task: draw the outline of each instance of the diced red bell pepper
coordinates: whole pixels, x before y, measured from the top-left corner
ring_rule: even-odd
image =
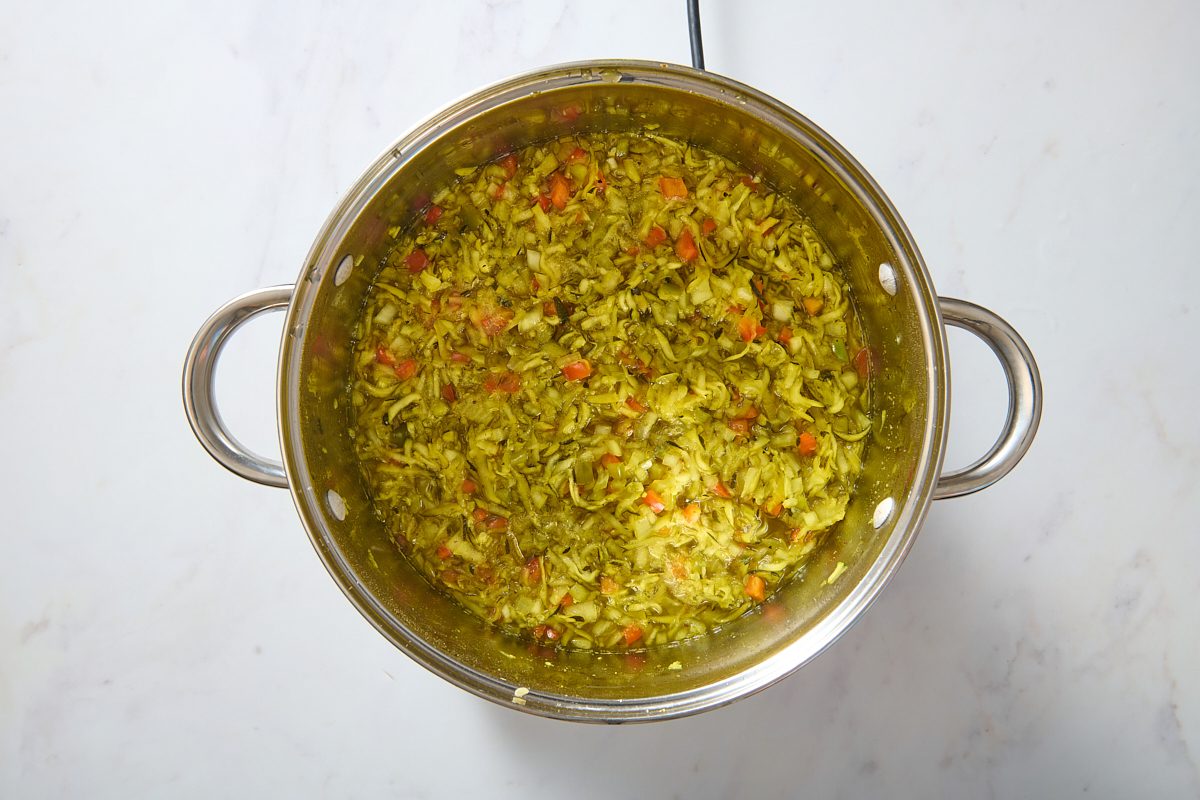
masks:
[[[685,183],[681,178],[664,176],[659,178],[659,189],[664,198],[669,199],[682,199],[688,197],[688,191]]]
[[[863,347],[857,351],[853,358],[853,362],[856,370],[860,377],[865,379],[869,374],[873,360],[873,354],[868,347]]]
[[[571,193],[570,186],[566,178],[560,173],[555,173],[550,180],[550,189],[549,196],[550,202],[557,210],[563,210],[569,201]]]
[[[395,375],[402,380],[407,380],[413,377],[417,372],[419,368],[418,362],[412,358],[407,358],[397,363],[394,368]]]
[[[748,314],[744,314],[739,320],[738,325],[739,334],[743,341],[748,342],[752,341],[766,332],[766,328],[761,325],[758,321]]]
[[[503,307],[485,310],[478,314],[476,322],[487,336],[496,336],[505,330],[513,319],[514,314],[510,309]]]
[[[515,154],[510,153],[502,158],[499,163],[508,179],[513,178],[517,170],[518,164]]]
[[[505,370],[503,371],[490,373],[484,380],[483,385],[486,391],[493,393],[499,393],[516,394],[520,389],[520,376],[511,371]]]
[[[415,249],[404,258],[409,272],[415,274],[420,272],[426,268],[429,263],[429,258],[423,249]]]
[[[699,254],[699,252],[690,229],[685,227],[676,241],[675,246],[676,255],[685,263],[693,261]]]
[[[526,561],[523,569],[526,580],[530,583],[540,583],[542,576],[542,567],[540,558],[537,556],[531,556]]]
[[[592,368],[589,362],[585,358],[568,363],[562,367],[561,371],[568,381],[577,381],[582,380],[588,377],[592,374]]]

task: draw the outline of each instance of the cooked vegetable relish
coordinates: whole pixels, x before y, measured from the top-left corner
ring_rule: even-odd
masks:
[[[703,634],[760,604],[791,575],[844,515],[869,430],[865,384],[870,360],[861,342],[845,281],[806,218],[779,195],[720,156],[649,132],[572,137],[526,148],[475,169],[459,170],[459,181],[440,190],[410,230],[392,229],[396,244],[368,295],[356,335],[351,395],[356,448],[371,495],[398,546],[431,581],[487,621],[555,645],[616,650],[654,645]]]

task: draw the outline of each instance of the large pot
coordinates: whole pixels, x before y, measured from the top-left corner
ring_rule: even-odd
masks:
[[[1041,385],[1033,356],[1015,331],[995,314],[967,302],[937,297],[914,241],[890,202],[858,163],[837,142],[795,111],[748,87],[708,73],[666,64],[618,61],[568,64],[510,79],[452,105],[406,135],[369,167],[326,221],[294,285],[263,289],[235,298],[203,324],[186,358],[183,390],[187,415],[196,435],[217,461],[247,479],[290,489],[310,539],[329,572],[355,606],[385,637],[422,665],[470,692],[513,708],[557,718],[612,722],[674,718],[719,706],[775,683],[817,655],[853,623],[885,586],[912,544],[932,500],[977,491],[1008,473],[1029,447],[1040,419]],[[476,164],[526,144],[572,131],[641,130],[647,124],[725,155],[785,193],[812,219],[847,272],[867,339],[877,356],[872,392],[877,431],[867,448],[863,472],[839,534],[765,606],[709,636],[632,655],[546,650],[488,627],[429,586],[397,551],[372,510],[347,436],[350,331],[389,241],[385,229],[410,218],[427,202],[427,191],[451,179],[455,168]],[[254,315],[274,308],[287,309],[278,368],[278,409],[282,464],[248,452],[227,430],[213,402],[213,371],[226,337]],[[1009,409],[1004,432],[988,453],[963,471],[941,474],[948,426],[949,375],[944,324],[960,326],[980,336],[998,356],[1008,379]],[[832,585],[825,579],[839,560],[849,567]]]

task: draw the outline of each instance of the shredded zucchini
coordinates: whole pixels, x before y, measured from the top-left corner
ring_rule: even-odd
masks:
[[[351,395],[356,450],[376,508],[402,551],[437,585],[487,621],[558,645],[592,649],[637,648],[698,636],[747,612],[796,572],[844,515],[871,425],[866,405],[869,365],[845,280],[808,220],[788,201],[719,156],[665,137],[597,134],[535,145],[459,175],[412,226],[392,228],[398,237],[367,297],[356,332]]]

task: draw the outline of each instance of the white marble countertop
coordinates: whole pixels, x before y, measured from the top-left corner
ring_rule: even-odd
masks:
[[[914,230],[940,292],[990,306],[1022,331],[1039,359],[1047,391],[1042,429],[1024,464],[999,484],[975,496],[937,503],[902,570],[877,604],[830,651],[776,687],[715,713],[649,726],[597,728],[531,718],[474,698],[422,670],[382,640],[345,600],[312,552],[287,493],[251,485],[218,468],[192,439],[178,398],[182,356],[199,322],[228,297],[262,285],[292,282],[327,211],[375,155],[429,112],[482,85],[539,65],[598,56],[688,60],[682,3],[329,3],[10,3],[0,30],[0,442],[0,490],[7,510],[0,567],[0,797],[471,797],[759,797],[1193,797],[1200,793],[1200,503],[1197,221],[1200,217],[1200,7],[1193,3],[717,3],[704,7],[708,67],[761,88],[802,111],[844,143],[876,177]],[[231,345],[219,388],[231,424],[259,449],[273,448],[272,379],[279,316],[265,317]],[[952,332],[955,385],[951,464],[963,464],[987,446],[1001,425],[1003,380],[983,345]]]

